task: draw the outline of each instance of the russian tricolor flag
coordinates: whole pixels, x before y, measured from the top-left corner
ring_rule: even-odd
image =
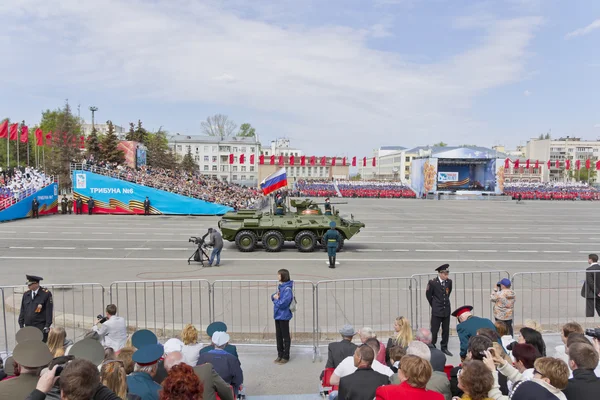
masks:
[[[268,195],[268,194],[281,188],[287,186],[287,176],[285,167],[280,169],[263,180],[260,185],[264,195]]]

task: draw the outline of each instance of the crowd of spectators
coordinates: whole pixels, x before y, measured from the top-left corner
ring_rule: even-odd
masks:
[[[504,186],[504,193],[516,199],[531,200],[600,200],[600,191],[586,183],[582,182],[551,182],[547,183],[531,182],[507,182]]]
[[[199,173],[192,173],[182,170],[172,170],[143,166],[137,169],[115,163],[84,161],[84,168],[92,172],[154,188],[206,201],[229,206],[235,209],[258,208],[262,203],[263,195],[257,188],[251,188],[220,180]]]
[[[415,193],[406,185],[400,182],[370,181],[366,180],[358,181],[338,181],[334,182],[329,180],[299,180],[296,184],[296,189],[300,192],[302,196],[319,197],[336,197],[338,194],[335,184],[343,197],[358,198],[415,198]]]
[[[23,167],[19,168],[12,168],[8,170],[4,170],[0,167],[0,210],[9,206],[17,202],[43,188],[53,182],[53,178],[48,176],[43,172],[31,167]]]

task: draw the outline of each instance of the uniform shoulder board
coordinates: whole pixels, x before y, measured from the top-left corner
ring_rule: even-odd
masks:
[[[48,289],[44,288],[43,291],[48,293],[50,291]]]

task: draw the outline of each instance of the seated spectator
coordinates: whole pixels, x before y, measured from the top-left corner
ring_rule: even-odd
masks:
[[[64,328],[60,327],[54,327],[50,329],[48,336],[47,344],[54,358],[59,357],[64,355],[67,347],[71,346],[74,343],[70,340],[66,339],[66,332]]]
[[[500,342],[500,336],[498,332],[494,330],[487,328],[482,328],[477,331],[477,335],[484,336],[488,338],[492,341],[492,346],[495,352],[507,361],[512,363],[512,360],[506,351],[503,347]]]
[[[596,351],[600,353],[600,350],[598,340],[594,338],[592,342],[583,334],[577,333],[572,333],[567,340],[566,353],[568,354],[570,346],[576,343],[591,344],[596,350]],[[600,377],[600,363],[594,372],[596,376]],[[573,374],[571,371],[569,378],[573,378]]]
[[[190,366],[184,363],[180,363],[170,368],[169,373],[162,385],[162,390],[160,393],[160,400],[173,400],[196,399],[202,399],[203,390],[203,384]]]
[[[325,368],[336,368],[344,359],[353,355],[357,347],[352,341],[353,337],[357,333],[351,325],[346,325],[338,332],[342,335],[342,340],[338,342],[333,342],[328,345],[328,357]]]
[[[228,384],[233,386],[235,396],[237,397],[239,387],[243,384],[243,374],[240,363],[238,358],[224,350],[229,340],[229,335],[225,332],[215,332],[212,337],[212,343],[216,346],[213,350],[200,354],[198,361],[198,365],[206,363],[210,363],[222,379]]]
[[[364,327],[359,330],[359,335],[362,343],[364,344],[369,339],[373,338],[377,339],[377,336],[373,329],[369,327]],[[376,355],[376,360],[383,364],[385,363],[386,353],[386,347],[383,343],[379,342],[380,343],[380,347],[379,351]]]
[[[536,321],[531,319],[527,319],[524,323],[524,327],[529,328],[530,328],[541,333],[542,331],[542,327],[540,323]]]
[[[445,372],[433,371],[428,375],[430,376],[426,385],[426,389],[442,394],[446,400],[451,400],[452,396],[450,385],[450,382]],[[429,347],[424,343],[417,341],[412,341],[406,350],[407,356],[416,356],[426,361],[430,364],[431,353]],[[400,373],[399,373],[393,375],[390,380],[392,384],[401,384]],[[404,361],[404,357],[401,363]]]
[[[348,357],[341,362],[330,377],[330,383],[333,385],[339,385],[341,378],[350,375],[356,371],[355,361],[356,359],[356,351],[354,357]],[[393,371],[387,366],[375,360],[373,360],[370,365],[373,370],[386,376],[389,378],[393,375]],[[365,345],[370,346],[376,355],[379,351],[379,340],[372,338],[366,341]]]
[[[508,386],[509,391],[512,391],[512,388],[516,382],[523,380],[529,380],[533,378],[534,372],[534,364],[537,359],[541,357],[537,349],[533,345],[527,344],[517,344],[513,346],[512,355],[515,360],[514,366],[509,362],[503,359],[499,364],[498,369],[499,373],[507,377],[509,381]]]
[[[490,339],[484,336],[473,336],[469,339],[468,343],[466,360],[475,360],[482,361],[488,348],[492,347],[493,343]],[[464,394],[459,385],[458,376],[461,372],[463,365],[452,368],[450,375],[451,395],[459,397]],[[500,377],[501,383],[501,389],[503,394],[508,394],[507,381],[506,377],[502,376]]]
[[[123,347],[119,352],[117,356],[118,360],[122,361],[125,369],[126,375],[128,375],[132,373],[134,369],[134,364],[135,364],[132,359],[133,354],[136,350],[132,347]]]
[[[158,362],[163,354],[163,346],[157,343],[151,344],[145,343],[141,343],[132,358],[135,363],[134,372],[127,377],[127,383],[130,393],[138,395],[144,400],[158,400],[158,393],[161,388],[161,386],[153,380],[158,368]],[[154,341],[155,336],[151,339]]]
[[[104,348],[104,361],[109,360],[114,360],[116,359],[116,355],[114,350],[112,348],[108,347]]]
[[[199,353],[202,347],[202,344],[198,342],[198,331],[195,326],[191,324],[187,324],[183,329],[181,335],[182,340],[183,344],[182,353],[184,356],[184,362],[189,365],[192,366],[198,365],[197,364]]]
[[[175,352],[181,353],[183,346],[183,342],[176,338],[172,338],[166,341],[164,345],[164,353],[163,357],[159,361],[157,367],[157,371],[153,379],[156,382],[160,384],[165,380],[168,372],[165,367],[164,362],[165,359],[170,353]]]
[[[227,332],[227,327],[225,323],[218,321],[210,324],[207,328],[206,332],[208,337],[212,338],[215,332],[219,331],[222,332]],[[224,350],[233,355],[239,359],[236,346],[227,343]],[[200,350],[200,354],[208,352],[215,348],[214,343],[209,344],[211,345],[204,347]]]
[[[141,400],[140,396],[128,392],[127,379],[127,375],[123,361],[111,359],[103,362],[100,372],[101,379],[101,383],[116,394],[120,398],[124,400]]]
[[[6,379],[0,382],[0,397],[9,400],[26,398],[36,387],[41,370],[49,364],[53,358],[47,345],[41,341],[28,340],[18,343],[13,352],[14,361],[18,364],[19,376],[12,379]]]
[[[462,367],[461,371],[458,375],[458,386],[464,393],[463,399],[476,400],[492,400],[488,395],[493,386],[494,382],[493,375],[481,360],[472,360],[464,363]]]
[[[116,353],[124,347],[127,340],[127,333],[126,324],[124,318],[117,316],[117,308],[113,303],[106,306],[106,314],[105,316],[106,320],[102,324],[99,319],[96,324],[92,329],[99,334],[104,347],[111,347]]]
[[[376,353],[371,346],[364,344],[357,348],[354,355],[354,365],[356,369],[354,372],[341,378],[339,386],[338,400],[354,400],[373,399],[378,387],[389,384],[389,377],[374,370],[371,367],[375,358]]]
[[[18,364],[15,362],[13,357],[11,356],[6,359],[4,363],[4,371],[7,376],[3,379],[1,380],[6,380],[11,379],[17,377],[20,373]]]
[[[494,324],[496,328],[497,333],[500,338],[502,346],[507,354],[510,355],[510,351],[507,348],[509,344],[514,342],[515,341],[513,337],[513,336],[508,334],[508,329],[506,325],[503,321],[496,321]]]
[[[591,399],[597,399],[600,393],[600,378],[595,375],[594,370],[599,365],[599,354],[591,344],[578,343],[574,343],[568,347],[569,361],[569,366],[573,373],[573,378],[569,379],[567,387],[563,391],[568,400]]]
[[[393,364],[389,367],[393,372],[395,375],[397,373],[399,369],[401,364],[401,360],[406,354],[406,349],[402,347],[398,346],[395,346],[390,352],[390,362]]]
[[[401,316],[396,318],[394,325],[395,335],[388,340],[386,347],[387,351],[386,354],[386,363],[390,366],[390,361],[389,352],[392,347],[399,346],[406,348],[413,339],[413,332],[411,327],[410,322],[407,318]]]
[[[575,333],[584,334],[584,331],[580,324],[576,322],[569,322],[562,326],[561,331],[561,340],[563,344],[555,347],[555,352],[554,357],[560,359],[564,361],[568,364],[569,358],[566,352],[566,347],[568,338],[570,334]]]
[[[524,344],[525,343],[533,345],[538,351],[542,357],[546,357],[546,346],[541,333],[533,328],[523,327],[520,331],[520,335],[518,341],[518,343]]]
[[[431,353],[431,365],[434,371],[444,372],[444,368],[446,364],[446,355],[440,350],[435,347],[432,343],[432,334],[430,330],[426,328],[419,328],[416,333],[415,340],[419,341],[426,344],[428,346]]]
[[[398,373],[400,382],[399,386],[395,384],[384,386],[380,386],[376,391],[376,400],[400,400],[404,399],[409,400],[444,400],[443,395],[439,393],[426,388],[433,372],[431,364],[419,356],[413,355],[407,355],[402,359],[401,367]]]

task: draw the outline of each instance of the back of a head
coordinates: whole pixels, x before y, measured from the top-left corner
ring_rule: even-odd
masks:
[[[164,358],[164,366],[167,371],[168,371],[173,367],[182,363],[183,363],[183,354],[178,351],[174,351],[170,353]]]
[[[571,333],[568,337],[566,347],[569,348],[574,344],[576,343],[591,344],[589,340],[587,339],[583,333]]]
[[[471,400],[482,400],[488,398],[488,393],[492,388],[494,381],[493,375],[481,360],[473,360],[463,363],[462,372],[459,379],[465,393],[468,394]]]
[[[575,333],[584,334],[584,331],[582,327],[579,323],[575,322],[571,322],[564,324],[562,327],[562,332],[564,337],[569,338],[570,334]]]
[[[359,346],[356,351],[359,356],[363,362],[369,365],[373,364],[372,363],[375,358],[375,353],[372,347],[366,344],[362,344],[364,345]]]
[[[579,343],[573,343],[569,348],[568,355],[569,353],[569,360],[576,364],[576,369],[589,370],[594,370],[598,365],[599,359],[599,355],[591,344]]]
[[[598,255],[595,254],[591,254],[588,256],[589,258],[592,262],[597,263],[599,258]]]
[[[568,366],[563,360],[550,357],[543,357],[537,359],[534,364],[534,368],[545,378],[549,379],[551,385],[560,390],[566,389],[570,373]]]
[[[191,324],[187,324],[183,329],[181,335],[182,342],[186,345],[190,345],[194,344],[198,342],[198,332],[197,328],[193,325]]]
[[[112,304],[108,304],[106,308],[106,313],[112,316],[116,315],[117,311],[117,309],[116,305]]]
[[[424,343],[419,341],[413,341],[409,343],[406,353],[408,355],[412,355],[417,356],[427,361],[431,361],[431,351],[428,346]]]
[[[482,361],[484,357],[484,352],[489,348],[493,346],[492,341],[488,338],[484,336],[472,336],[468,342],[468,350],[471,354],[471,359],[476,360]]]
[[[125,399],[127,395],[127,385],[126,380],[127,374],[123,363],[119,360],[109,360],[104,362],[101,368],[101,383],[110,389],[120,398]]]
[[[530,344],[524,343],[526,344],[515,344],[512,349],[512,355],[516,361],[521,361],[526,369],[534,368],[534,361],[542,356],[537,349],[537,348]]]
[[[496,328],[497,334],[502,337],[508,334],[508,328],[505,322],[499,320],[494,323],[494,324]]]
[[[126,373],[128,375],[133,372],[135,363],[134,362],[132,358],[134,353],[136,350],[132,347],[125,347],[120,350],[118,356],[117,354],[117,359],[121,361],[123,361]]]
[[[416,355],[407,355],[402,358],[400,369],[402,374],[409,385],[418,388],[425,388],[433,373],[431,365],[428,361]],[[422,344],[421,342],[417,342]]]
[[[426,344],[430,344],[432,341],[432,334],[430,330],[426,328],[419,328],[416,333],[416,335],[415,339]]]
[[[368,339],[373,338],[376,336],[372,328],[368,327],[364,327],[360,329],[359,334],[361,338]]]
[[[64,398],[71,400],[88,400],[92,398],[100,382],[100,377],[98,369],[94,364],[89,361],[81,359],[75,359],[66,365],[60,376],[60,388]]]
[[[520,333],[524,338],[526,343],[532,345],[537,348],[542,357],[546,355],[546,346],[541,333],[533,328],[524,327],[520,329]]]
[[[365,344],[371,348],[376,355],[377,355],[380,349],[381,345],[379,341],[375,338],[371,338],[366,340]]]
[[[160,400],[200,399],[202,398],[204,388],[203,384],[190,366],[186,364],[178,364],[171,369],[162,384],[162,390],[158,392]]]
[[[477,335],[482,336],[489,338],[492,342],[496,342],[500,339],[499,338],[498,332],[490,328],[482,328],[478,330],[477,331]]]
[[[396,362],[400,361],[406,354],[406,349],[403,347],[399,346],[395,346],[391,348],[389,352],[390,360],[395,363]]]

